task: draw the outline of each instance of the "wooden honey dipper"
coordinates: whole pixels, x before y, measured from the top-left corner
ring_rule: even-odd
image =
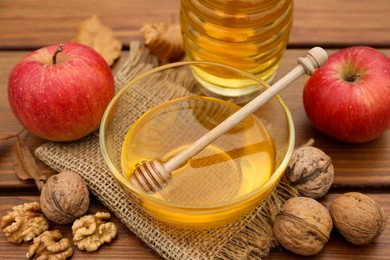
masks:
[[[219,137],[228,131],[247,117],[259,108],[265,103],[301,76],[305,74],[311,76],[316,68],[321,67],[327,60],[328,56],[326,51],[320,47],[316,47],[307,52],[307,57],[302,57],[298,58],[298,65],[285,76],[226,119],[207,133],[165,163],[158,160],[144,161],[136,165],[135,171],[130,177],[130,182],[135,186],[148,193],[154,193],[164,188],[172,178],[172,172],[180,167],[190,159]]]

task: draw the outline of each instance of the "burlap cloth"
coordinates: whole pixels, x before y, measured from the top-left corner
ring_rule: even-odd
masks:
[[[168,259],[258,259],[268,255],[270,250],[277,243],[272,233],[272,223],[281,205],[286,199],[296,195],[296,191],[282,181],[266,201],[262,202],[255,210],[240,220],[223,227],[205,230],[195,230],[173,227],[157,221],[142,211],[138,206],[122,189],[110,173],[102,157],[97,133],[93,133],[79,141],[67,143],[59,143],[49,142],[37,148],[35,153],[38,158],[57,171],[68,169],[78,173],[86,182],[90,191],[128,227],[135,234],[162,257]],[[189,80],[180,84],[174,84],[167,90],[164,86],[164,91],[151,85],[147,88],[143,87],[135,88],[129,98],[131,116],[126,117],[134,121],[147,110],[164,101],[179,97],[193,94],[193,81]],[[137,74],[159,65],[158,60],[139,42],[135,41],[130,44],[130,53],[125,63],[115,75],[116,85],[117,90],[122,87]]]

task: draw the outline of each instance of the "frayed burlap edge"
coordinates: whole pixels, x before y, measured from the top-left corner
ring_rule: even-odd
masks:
[[[134,233],[161,256],[167,259],[258,259],[267,256],[276,243],[272,233],[272,224],[282,204],[289,198],[297,195],[297,191],[282,181],[267,199],[253,211],[242,219],[223,227],[207,230],[189,230],[170,226],[153,219],[143,212],[138,206],[121,188],[111,175],[101,155],[97,134],[94,133],[79,141],[68,143],[47,143],[38,148],[35,152],[38,158],[57,171],[67,169],[75,171],[85,180],[91,192],[120,219]],[[140,73],[158,65],[158,60],[153,56],[138,42],[131,42],[131,49],[128,59],[121,69],[117,73],[115,79],[118,90],[131,79]],[[171,92],[168,97],[163,95],[162,99],[169,99],[192,94],[193,89],[189,88]],[[156,100],[150,100],[141,110],[146,110],[161,102],[156,94]]]
[[[283,180],[282,180],[273,192],[269,196],[266,200],[261,203],[252,213],[254,216],[252,220],[246,223],[239,233],[230,240],[221,250],[217,255],[217,258],[222,259],[261,259],[261,258],[269,255],[271,249],[278,245],[273,233],[272,229],[275,218],[284,202],[290,198],[298,196],[298,193],[296,189],[290,186]]]

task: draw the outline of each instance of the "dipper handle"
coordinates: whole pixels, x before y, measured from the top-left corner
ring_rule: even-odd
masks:
[[[327,60],[328,56],[326,51],[319,47],[315,47],[308,52],[306,57],[298,58],[298,65],[285,76],[248,103],[200,138],[173,157],[164,164],[158,160],[146,161],[137,165],[135,170],[130,179],[132,184],[139,187],[146,192],[153,193],[162,189],[168,183],[171,178],[171,173],[183,165],[191,158],[219,137],[231,129],[259,108],[265,103],[305,73],[311,76],[316,68],[321,67]]]
[[[313,74],[315,68],[321,67],[327,60],[328,56],[326,51],[319,47],[315,47],[308,52],[306,57],[298,58],[298,66],[292,70],[285,76],[248,103],[222,122],[192,144],[165,163],[164,166],[168,172],[172,172],[188,161],[192,157],[197,154],[216,139],[228,131],[247,117],[289,85],[305,73],[310,76]]]

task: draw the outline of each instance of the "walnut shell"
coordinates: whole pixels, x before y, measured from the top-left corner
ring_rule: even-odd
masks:
[[[286,201],[282,207],[275,220],[273,227],[273,233],[278,242],[286,249],[294,253],[301,255],[313,255],[320,252],[328,241],[333,226],[331,217],[327,209],[321,204],[312,198],[302,197],[295,197]]]
[[[350,242],[357,245],[364,245],[370,243],[375,239],[381,235],[385,228],[387,220],[384,210],[379,204],[364,194],[357,192],[348,192],[335,199],[330,206],[330,213],[335,225],[336,229]]]
[[[57,174],[50,176],[44,186],[42,187],[40,199],[41,207],[42,211],[48,219],[58,224],[65,224],[73,222],[76,219],[84,215],[88,209],[90,200],[88,188],[82,178],[77,173],[65,170]]]
[[[304,146],[295,150],[293,153],[285,173],[286,178],[290,185],[296,187],[300,195],[316,199],[320,198],[327,193],[333,183],[334,177],[334,168],[330,157],[321,150],[311,146]]]

